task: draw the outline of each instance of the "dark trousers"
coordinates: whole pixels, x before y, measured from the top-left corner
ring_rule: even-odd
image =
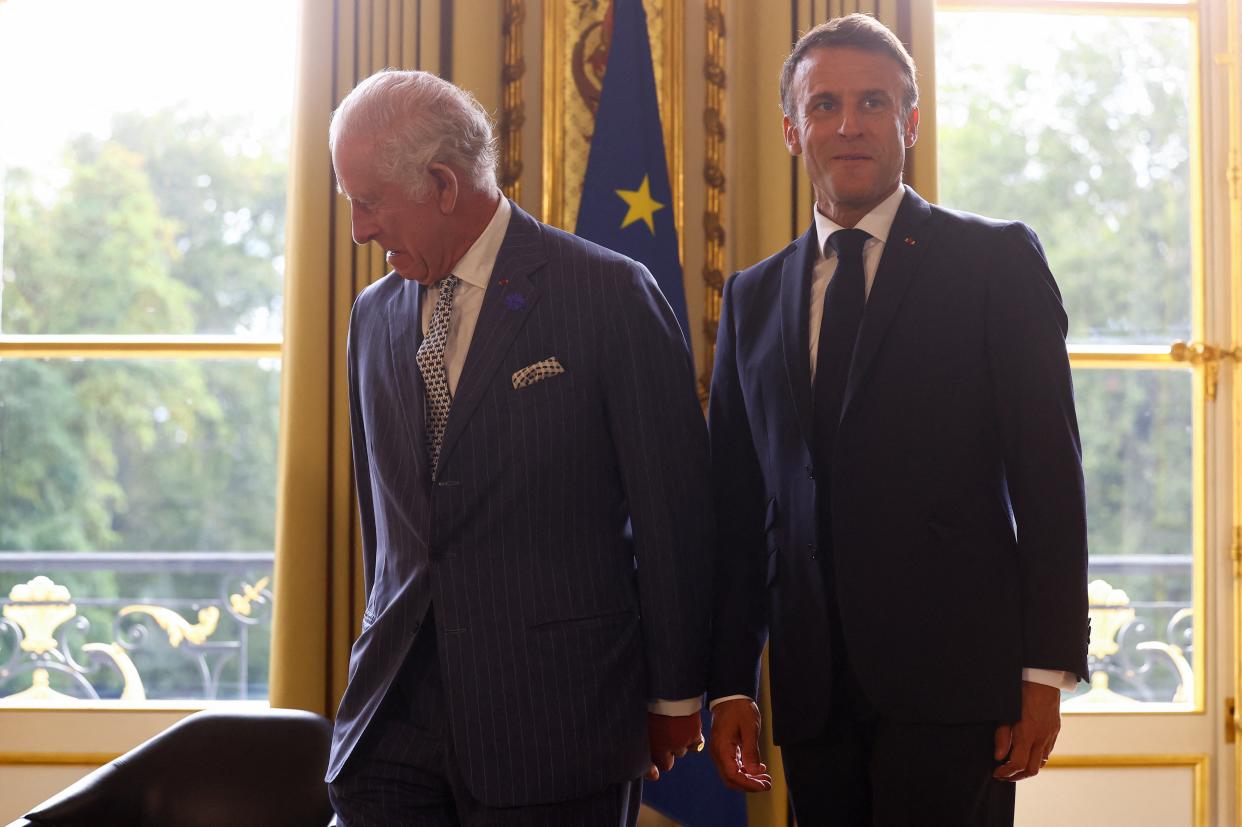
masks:
[[[831,576],[825,577],[830,603],[833,687],[826,730],[813,739],[781,745],[781,753],[798,827],[1013,827],[1015,783],[993,779],[991,773],[1000,762],[993,761],[995,723],[949,724],[910,723],[888,719],[874,709],[857,681],[844,644]]]
[[[491,808],[474,798],[466,786],[448,731],[447,712],[436,652],[434,622],[429,614],[415,641],[402,673],[383,702],[381,710],[337,779],[328,788],[341,827],[390,827],[394,825],[473,827],[633,827],[637,819],[641,796],[641,779],[613,785],[593,795],[570,801],[511,808]]]

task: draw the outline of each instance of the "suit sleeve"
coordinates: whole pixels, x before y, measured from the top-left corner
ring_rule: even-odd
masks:
[[[349,332],[347,340],[347,362],[351,444],[354,476],[358,503],[363,556],[364,596],[369,603],[374,578],[376,549],[375,522],[365,424],[362,412],[360,383],[359,352],[360,302],[355,302],[351,315]]]
[[[708,700],[737,695],[757,698],[761,655],[767,639],[766,598],[766,558],[763,531],[766,499],[762,476],[744,400],[737,361],[737,310],[734,277],[725,283],[709,405],[709,425],[714,505],[717,517],[716,575],[713,593],[713,641]]]
[[[1021,576],[1023,665],[1029,668],[1063,670],[1087,679],[1087,530],[1081,443],[1074,404],[1071,372],[1065,341],[1068,325],[1058,289],[1036,235],[1022,224],[1011,224],[1002,229],[999,260],[991,263],[987,311],[989,360],[993,376],[1007,487],[1015,523]]]
[[[692,361],[681,329],[650,273],[634,264],[608,283],[610,291],[608,320],[604,330],[601,381],[605,408],[631,521],[642,627],[649,679],[649,699],[694,699],[704,693],[710,629],[711,543],[712,519],[708,489],[707,432],[698,399]]]

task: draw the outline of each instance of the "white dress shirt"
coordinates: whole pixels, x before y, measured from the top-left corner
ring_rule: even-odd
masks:
[[[453,304],[444,355],[445,370],[450,392],[455,393],[482,307],[483,299],[511,217],[511,207],[507,198],[501,197],[495,212],[485,229],[450,271],[460,280],[453,296]],[[427,335],[442,281],[429,287],[421,305],[421,328],[423,335]]]
[[[497,209],[485,229],[450,271],[460,280],[453,297],[453,305],[444,353],[444,362],[450,393],[455,393],[478,321],[485,293],[509,224],[512,210],[508,199],[501,196]],[[648,703],[649,711],[670,716],[693,714],[701,708],[701,699],[694,698],[679,700],[653,700]],[[421,330],[426,337],[442,282],[429,286],[421,306]]]
[[[809,302],[809,343],[810,373],[813,381],[816,368],[820,329],[823,315],[823,306],[828,284],[836,271],[837,255],[826,243],[833,233],[844,228],[815,209],[814,218],[818,241],[819,257],[813,268]],[[905,193],[904,187],[899,185],[893,193],[881,202],[855,225],[857,229],[865,230],[871,237],[864,242],[863,259],[865,297],[869,298],[878,268],[892,225]],[[1022,680],[1053,686],[1065,691],[1074,690],[1078,677],[1066,671],[1031,668],[1023,668]],[[729,699],[748,698],[742,694],[711,699],[710,707]],[[964,676],[962,682],[964,690],[970,684]]]

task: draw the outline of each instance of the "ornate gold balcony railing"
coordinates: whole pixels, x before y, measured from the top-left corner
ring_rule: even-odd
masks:
[[[0,705],[55,705],[112,700],[131,702],[159,699],[200,701],[261,699],[267,696],[267,652],[270,638],[272,553],[136,552],[0,552]]]

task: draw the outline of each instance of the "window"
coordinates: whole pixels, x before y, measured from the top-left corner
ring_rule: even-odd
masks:
[[[936,30],[938,142],[942,204],[998,217],[1021,219],[1038,231],[1070,316],[1069,338],[1087,483],[1092,621],[1091,686],[1082,685],[1065,709],[1087,711],[1190,710],[1203,707],[1203,627],[1204,465],[1205,376],[1175,358],[1174,343],[1203,338],[1202,205],[1198,114],[1198,55],[1195,10],[1187,4],[1077,4],[1072,10],[1051,0],[1025,8],[938,9]]]
[[[266,699],[271,608],[286,175],[296,25],[294,0],[6,0],[0,3],[0,216],[0,604],[0,704],[105,701]]]

